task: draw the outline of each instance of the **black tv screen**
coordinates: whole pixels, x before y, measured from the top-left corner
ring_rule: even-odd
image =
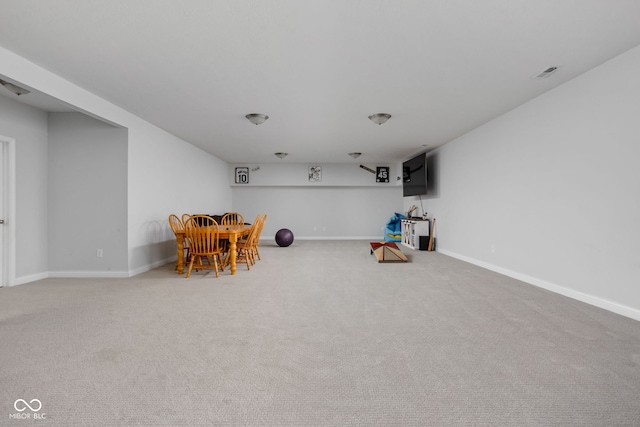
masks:
[[[427,182],[426,159],[426,154],[421,154],[411,159],[403,162],[403,197],[409,196],[422,195],[427,194]]]

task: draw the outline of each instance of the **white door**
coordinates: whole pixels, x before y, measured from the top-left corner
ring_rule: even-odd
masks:
[[[13,285],[15,280],[14,273],[14,256],[15,248],[13,219],[15,216],[15,193],[14,189],[15,185],[14,173],[15,169],[15,140],[4,136],[0,135],[0,287]]]
[[[5,184],[6,180],[5,175],[7,168],[4,161],[5,155],[5,146],[8,145],[3,139],[0,139],[0,287],[5,286],[4,251],[4,220],[5,216],[4,211],[4,204]]]

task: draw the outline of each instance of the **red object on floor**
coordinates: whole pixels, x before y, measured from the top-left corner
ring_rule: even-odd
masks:
[[[401,251],[398,247],[395,242],[370,242],[371,249],[371,253],[376,255],[378,262],[407,262],[407,258]]]

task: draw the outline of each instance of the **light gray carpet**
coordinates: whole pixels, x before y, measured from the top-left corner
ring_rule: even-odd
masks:
[[[409,256],[409,263],[378,264],[364,241],[296,241],[292,247],[262,246],[262,259],[248,272],[240,265],[237,276],[194,273],[190,280],[176,274],[171,264],[130,279],[50,279],[0,290],[0,425],[113,426],[437,426],[460,425],[540,426],[640,426],[640,322],[566,298],[437,253],[404,250]],[[11,418],[16,400],[40,399],[45,420]]]

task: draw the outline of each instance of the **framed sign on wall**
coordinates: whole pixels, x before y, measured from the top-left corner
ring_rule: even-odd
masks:
[[[249,168],[247,167],[236,167],[235,170],[235,183],[238,184],[248,184],[249,182]]]
[[[309,169],[309,181],[312,182],[321,182],[322,178],[322,167],[320,166],[310,166]]]
[[[388,183],[389,181],[389,167],[382,167],[378,166],[376,169],[376,182],[381,183]]]

